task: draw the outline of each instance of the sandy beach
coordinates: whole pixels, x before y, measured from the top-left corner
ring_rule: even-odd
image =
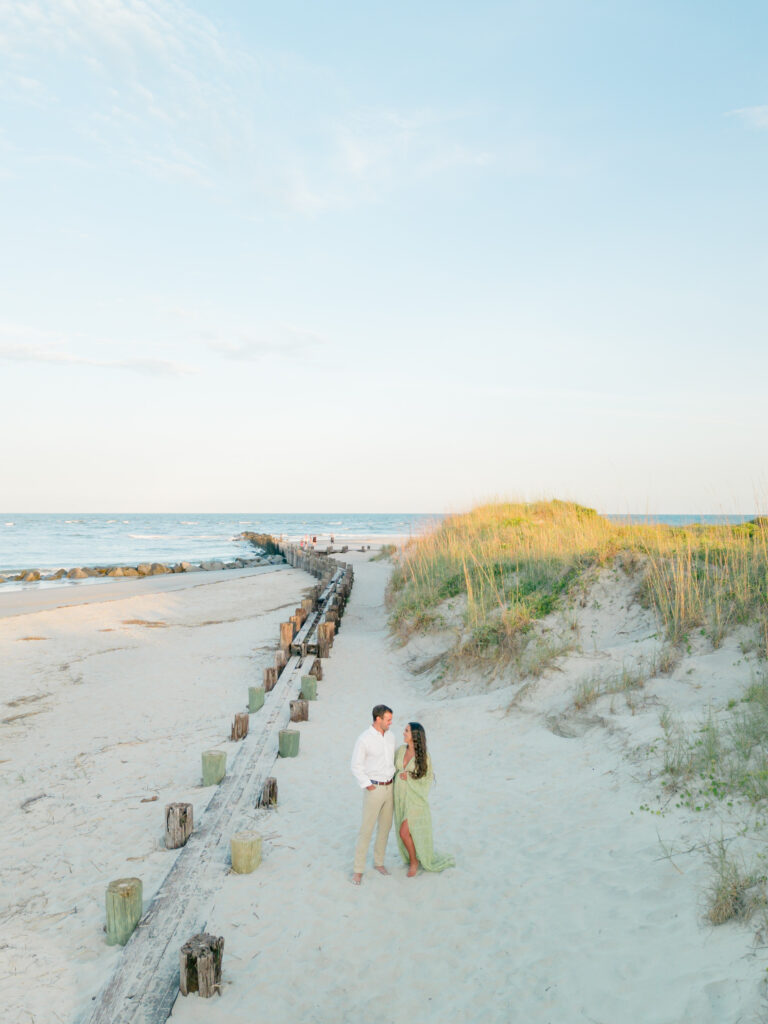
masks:
[[[642,810],[651,797],[649,747],[657,736],[661,681],[646,686],[641,701],[573,711],[573,690],[589,668],[644,657],[658,644],[649,611],[630,605],[620,580],[607,573],[595,584],[594,600],[578,611],[581,647],[534,683],[484,686],[472,677],[434,688],[429,674],[411,671],[433,653],[440,637],[396,647],[388,635],[383,597],[390,565],[350,551],[356,574],[352,597],[301,736],[301,756],[276,763],[280,807],[259,813],[265,859],[254,875],[225,875],[207,929],[226,938],[221,998],[178,997],[171,1019],[178,1022],[357,1021],[385,1024],[407,1017],[420,1021],[653,1022],[657,1024],[755,1022],[764,1008],[763,970],[748,927],[731,923],[715,929],[703,922],[704,860],[690,850],[702,841],[702,821],[690,810],[669,808],[662,817]],[[0,797],[2,801],[0,963],[8,1021],[79,1023],[118,963],[122,950],[103,944],[103,896],[109,879],[138,874],[149,901],[176,855],[163,849],[162,808],[170,800],[190,800],[201,811],[212,790],[200,790],[200,752],[212,745],[233,751],[223,737],[263,666],[271,663],[280,622],[314,580],[288,567],[90,586],[86,602],[54,607],[48,590],[37,609],[28,593],[3,595],[0,607]],[[388,849],[389,878],[368,870],[358,890],[349,881],[361,799],[348,767],[353,744],[380,700],[393,706],[396,737],[410,718],[424,723],[438,780],[431,797],[436,849],[455,855],[457,868],[407,879],[392,835]],[[692,716],[743,683],[749,676],[734,637],[716,651],[691,650],[673,675],[678,709]]]

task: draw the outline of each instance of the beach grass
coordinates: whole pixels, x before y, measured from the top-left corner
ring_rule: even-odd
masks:
[[[711,880],[706,895],[706,916],[711,924],[719,925],[731,920],[744,922],[750,920],[757,911],[766,907],[766,877],[764,873],[746,865],[742,858],[729,851],[727,842],[722,837],[709,846],[707,854],[711,871]]]
[[[489,504],[445,519],[430,532],[410,541],[398,555],[388,591],[391,627],[404,639],[414,632],[444,627],[443,606],[454,597],[463,601],[463,626],[455,653],[456,657],[504,662],[527,646],[533,625],[585,593],[597,567],[618,564],[637,582],[637,597],[656,611],[660,634],[669,641],[668,651],[685,642],[694,630],[704,633],[716,648],[736,625],[750,624],[753,628],[753,649],[765,658],[768,638],[768,520],[762,517],[741,525],[720,524],[679,527],[635,522],[614,523],[579,504],[554,500],[546,502]]]
[[[383,544],[378,552],[370,557],[369,561],[373,562],[390,560],[397,551],[396,545],[392,544]]]

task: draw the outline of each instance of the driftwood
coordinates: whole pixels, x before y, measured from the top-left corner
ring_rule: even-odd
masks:
[[[216,993],[221,994],[221,982],[224,939],[204,932],[194,936],[181,947],[180,956],[180,971],[179,990],[184,996],[197,991],[202,998],[210,998]]]
[[[309,717],[309,707],[307,699],[290,700],[290,722],[308,721]]]
[[[166,805],[165,812],[166,829],[165,834],[165,844],[167,849],[176,849],[184,846],[192,833],[193,829],[193,805],[189,803],[173,803]]]
[[[34,796],[30,797],[25,800],[19,805],[21,810],[27,810],[25,809],[41,799],[45,798],[49,795],[45,793],[41,793]]]
[[[137,877],[115,879],[110,882],[106,892],[106,945],[125,945],[133,932],[142,915],[143,893],[142,881]]]
[[[261,862],[262,856],[262,836],[257,832],[248,830],[234,834],[230,840],[230,846],[232,869],[235,873],[244,874],[252,873]]]
[[[235,714],[231,730],[230,740],[235,741],[239,741],[247,736],[249,728],[249,714],[246,712],[239,712]]]
[[[277,780],[273,777],[268,777],[265,781],[256,803],[256,807],[270,807],[277,806],[278,800],[278,787]]]

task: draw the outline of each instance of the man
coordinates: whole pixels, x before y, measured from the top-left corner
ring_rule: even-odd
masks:
[[[389,732],[393,715],[391,708],[381,704],[372,709],[373,724],[358,737],[353,752],[351,764],[352,773],[363,791],[363,809],[362,822],[355,851],[353,884],[360,885],[373,830],[378,827],[374,848],[374,868],[385,876],[389,874],[384,864],[384,858],[387,841],[393,818],[393,780],[395,772],[394,759],[395,744],[393,736]]]

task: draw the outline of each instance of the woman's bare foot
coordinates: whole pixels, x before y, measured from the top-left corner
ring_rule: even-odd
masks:
[[[418,872],[419,866],[418,862],[414,862],[416,863],[411,863],[408,869],[407,873],[407,877],[414,877]]]
[[[388,875],[390,874],[388,870],[387,870],[385,866],[381,865],[382,866],[375,866],[375,870],[379,872],[380,874],[384,875]]]
[[[362,879],[362,873],[353,873],[350,880],[353,885],[360,886]]]

